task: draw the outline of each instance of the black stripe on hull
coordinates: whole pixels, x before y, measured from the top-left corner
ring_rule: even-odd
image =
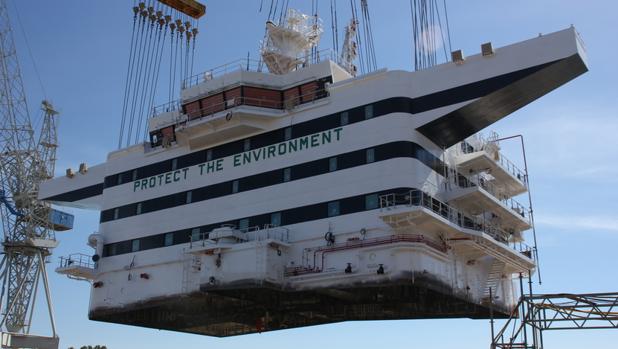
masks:
[[[418,128],[421,133],[433,142],[441,147],[447,148],[472,135],[557,88],[587,71],[587,68],[580,55],[576,54],[567,58],[533,67],[487,80],[481,85],[476,84],[466,85],[470,90],[479,89],[475,93],[471,91],[469,95],[479,99],[461,108],[432,121]],[[444,91],[444,97],[448,98],[448,91]],[[459,92],[451,91],[452,95]]]
[[[102,194],[104,187],[103,183],[93,185],[57,195],[49,197],[43,198],[41,200],[60,203],[65,202],[74,202],[93,197]]]
[[[588,70],[578,54],[568,58],[509,73],[416,98],[394,97],[374,102],[374,118],[397,112],[415,114],[479,98],[479,100],[419,127],[418,131],[440,147],[448,147],[462,140],[574,78]],[[134,181],[132,171],[137,170],[136,180],[171,171],[171,159],[156,163],[107,176],[104,183],[42,199],[57,202],[74,202],[101,194],[104,188],[108,188]],[[340,126],[340,114],[344,112],[350,113],[348,124],[365,121],[363,114],[365,105],[357,107],[307,121],[292,126],[292,137],[296,138],[323,131]],[[255,148],[271,145],[284,141],[282,128],[262,134],[250,137]],[[245,138],[233,142],[212,148],[214,155],[211,160],[242,153]],[[209,148],[178,157],[178,168],[191,166],[208,161],[206,154]],[[253,142],[254,138],[259,141]]]

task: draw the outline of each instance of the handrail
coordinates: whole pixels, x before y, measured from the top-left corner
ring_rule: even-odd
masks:
[[[290,98],[284,101],[257,98],[243,97],[236,97],[232,99],[203,108],[186,114],[189,116],[187,121],[200,120],[204,118],[212,117],[218,113],[241,106],[247,106],[280,110],[284,110],[291,109],[297,106],[315,101],[329,96],[327,89],[323,88],[321,89],[317,89],[312,92]],[[184,124],[185,121],[181,122],[179,120],[178,124]],[[191,115],[200,115],[192,118]]]
[[[420,190],[412,190],[405,193],[393,193],[381,195],[379,199],[381,209],[387,209],[402,205],[411,206],[423,207],[441,216],[450,222],[462,228],[467,229],[484,232],[491,236],[497,241],[507,244],[510,234],[499,228],[483,220],[466,216],[465,214],[449,205],[438,200],[426,193]]]
[[[497,134],[493,134],[489,139],[485,139],[482,135],[478,134],[473,137],[481,144],[479,145],[473,145],[465,140],[459,143],[460,146],[456,148],[458,153],[469,154],[482,151],[488,151],[490,147],[498,153],[498,158],[494,160],[499,166],[512,175],[525,185],[528,186],[528,177],[525,171],[520,169],[510,160],[499,151],[496,142]]]
[[[152,109],[152,116],[155,116],[164,113],[169,112],[180,111],[182,110],[181,105],[181,99],[177,99],[160,105],[154,106]]]
[[[480,173],[472,176],[466,176],[454,170],[451,170],[450,183],[461,188],[468,188],[477,187],[481,188],[498,200],[505,206],[525,219],[531,224],[529,211],[520,203],[513,198],[502,195],[501,190],[493,183],[485,178]]]
[[[204,82],[238,71],[246,71],[261,72],[264,66],[263,60],[259,60],[244,58],[240,58],[193,75],[183,80],[182,85],[183,89],[189,88],[198,84]],[[336,60],[336,56],[332,51],[332,49],[325,49],[318,51],[316,60],[310,64],[318,63],[328,59],[332,60]],[[309,62],[311,55],[305,55],[297,57],[298,60],[302,62]]]
[[[241,239],[241,241],[256,241],[275,240],[283,242],[289,242],[289,229],[284,227],[276,226],[269,224],[265,224],[263,227],[255,226],[239,229],[233,226],[228,226],[234,231],[239,233],[236,237]],[[205,247],[209,240],[210,232],[201,232],[198,234],[189,234],[189,248],[193,248],[195,242],[198,246]]]
[[[308,255],[313,251],[313,262],[312,266],[297,266],[285,267],[284,276],[295,276],[312,273],[318,273],[324,271],[324,259],[326,254],[336,252],[353,249],[357,249],[397,243],[417,243],[424,244],[431,248],[442,253],[446,253],[448,248],[445,242],[419,234],[397,234],[393,235],[377,237],[369,239],[349,240],[345,242],[329,245],[303,249],[303,259],[309,259]]]
[[[202,119],[206,117],[211,117],[220,112],[238,107],[243,105],[248,106],[280,110],[288,110],[300,105],[312,102],[330,96],[326,88],[320,88],[304,94],[289,98],[283,101],[260,98],[244,97],[237,97],[188,113],[189,121]],[[183,124],[187,122],[180,117],[183,115],[180,99],[160,105],[153,108],[153,116],[166,112],[179,111],[179,115],[176,118],[176,125]],[[190,116],[195,114],[201,116],[195,117]]]
[[[74,267],[74,266],[92,269],[94,269],[96,264],[92,261],[92,257],[88,255],[79,253],[75,253],[65,257],[61,256],[60,259],[59,267],[62,268]]]

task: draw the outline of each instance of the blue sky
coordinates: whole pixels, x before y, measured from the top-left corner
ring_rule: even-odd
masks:
[[[543,286],[535,285],[535,292],[598,292],[618,290],[615,255],[618,238],[618,140],[618,93],[615,37],[618,33],[615,25],[618,3],[611,1],[544,0],[500,1],[478,0],[448,2],[453,48],[460,48],[469,54],[478,52],[480,43],[491,41],[497,47],[575,25],[587,44],[590,72],[490,127],[503,136],[521,134],[525,136],[541,259]],[[46,95],[61,112],[57,173],[81,163],[96,164],[104,161],[107,153],[116,149],[131,28],[131,1],[36,0],[12,0],[9,4],[32,119],[40,117],[38,102]],[[304,348],[353,346],[360,349],[381,347],[476,348],[489,346],[489,323],[484,320],[429,320],[345,323],[222,339],[93,322],[87,319],[89,284],[76,282],[50,272],[57,323],[63,348],[88,344],[107,344],[109,348],[243,348]],[[259,0],[215,0],[207,2],[208,14],[202,21],[195,66],[197,72],[245,56],[249,50],[255,58],[266,14],[257,14]],[[379,67],[411,70],[412,44],[408,1],[404,0],[370,1]],[[615,347],[618,332],[606,331],[547,332],[544,342],[548,348]],[[87,236],[97,229],[98,213],[74,210],[76,215],[75,230],[57,234],[61,243],[49,268],[53,270],[58,256],[76,252],[91,252],[85,244]],[[46,93],[40,87],[15,14],[17,8]],[[522,166],[522,159],[515,142],[503,144],[508,156]],[[340,0],[340,24],[347,20],[344,8],[348,2]],[[329,25],[327,0],[321,2],[325,25]],[[308,1],[290,0],[294,7],[307,8]],[[323,47],[330,47],[327,33]]]

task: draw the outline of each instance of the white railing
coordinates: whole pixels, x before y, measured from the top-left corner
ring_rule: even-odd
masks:
[[[480,173],[472,176],[466,176],[451,169],[449,175],[450,183],[457,187],[464,188],[479,187],[502,203],[503,205],[530,222],[530,218],[529,211],[520,203],[511,197],[506,197],[502,194],[502,190],[495,184],[485,178]]]
[[[66,257],[61,256],[59,266],[60,268],[79,267],[91,269],[95,269],[95,264],[92,260],[92,256],[87,255],[79,253],[70,254],[70,255]]]
[[[182,88],[185,89],[210,80],[238,71],[252,71],[261,72],[262,61],[251,59],[244,59],[237,59],[219,66],[207,70],[191,76],[182,81]]]
[[[434,198],[428,194],[420,190],[412,190],[408,192],[384,194],[379,199],[381,209],[395,208],[399,206],[416,207],[422,207],[429,210],[461,228],[485,232],[499,242],[508,243],[509,233],[496,226],[493,225],[482,219],[470,217],[453,207]]]
[[[260,60],[241,58],[196,74],[185,79],[182,83],[182,88],[185,89],[196,85],[234,72],[243,71],[249,71],[260,72],[266,69],[264,62]],[[313,64],[321,62],[325,60],[331,60],[335,61],[338,59],[331,49],[318,50],[317,57],[313,57],[313,61],[311,55],[297,57],[300,62],[309,62],[306,64]]]
[[[189,121],[211,117],[220,112],[242,106],[246,106],[271,109],[280,110],[289,110],[300,105],[312,102],[329,96],[329,92],[324,88],[309,92],[305,94],[289,98],[285,100],[275,100],[263,98],[237,97],[197,110],[189,112],[187,114]],[[176,118],[176,124],[181,123],[183,111],[179,100],[154,107],[152,113],[152,117],[166,112],[177,111],[180,112]]]
[[[525,185],[527,186],[528,179],[526,172],[520,169],[510,160],[499,151],[496,142],[497,138],[497,134],[493,133],[490,137],[486,139],[480,134],[473,136],[474,141],[462,141],[456,148],[456,152],[460,154],[468,154],[476,152],[485,151],[489,154],[497,153],[498,157],[491,157],[499,166],[512,175]]]
[[[226,226],[233,230],[234,234],[229,238],[236,238],[238,242],[262,241],[269,240],[275,240],[287,243],[289,240],[289,229],[283,227],[267,224],[261,227],[259,226],[255,226],[239,229],[237,229],[233,226]],[[213,240],[209,239],[210,232],[204,232],[206,233],[190,234],[189,248],[200,247],[205,247],[213,242]]]
[[[171,112],[179,111],[180,112],[182,110],[181,105],[181,100],[175,100],[159,105],[158,105],[152,108],[152,115],[153,117],[164,113]]]

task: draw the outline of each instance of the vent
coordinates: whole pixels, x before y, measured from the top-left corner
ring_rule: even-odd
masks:
[[[494,52],[493,47],[491,42],[488,42],[481,45],[481,51],[483,56],[490,56],[494,54]]]

